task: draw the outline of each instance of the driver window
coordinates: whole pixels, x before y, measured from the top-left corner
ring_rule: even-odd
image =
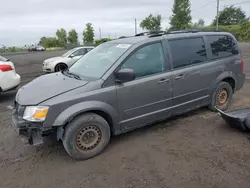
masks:
[[[135,71],[136,75],[137,78],[155,74],[160,73],[165,71],[164,58],[163,49],[161,44],[160,42],[158,43],[150,44],[139,49],[133,53],[133,55],[129,57],[121,67],[122,69],[127,68],[133,69]]]

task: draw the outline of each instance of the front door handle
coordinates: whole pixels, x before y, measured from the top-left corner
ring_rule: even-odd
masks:
[[[175,80],[179,80],[184,78],[184,75],[182,74],[177,76],[176,75]]]
[[[162,84],[167,83],[171,80],[169,79],[160,79],[162,80],[158,81],[158,84]]]

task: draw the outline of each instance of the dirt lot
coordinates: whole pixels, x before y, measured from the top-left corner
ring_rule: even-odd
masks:
[[[250,147],[249,134],[240,132],[229,128],[221,119],[217,114],[210,112],[206,109],[201,109],[178,118],[152,126],[134,131],[114,138],[105,152],[97,157],[86,161],[74,161],[67,155],[60,143],[54,143],[49,141],[45,145],[35,148],[24,146],[11,127],[11,112],[5,107],[13,101],[16,92],[11,92],[0,97],[0,187],[21,188],[45,187],[78,188],[82,187],[123,188],[139,188],[143,187],[154,188],[160,187],[167,188],[177,187],[196,188],[201,188],[216,187],[223,188],[250,187]],[[41,74],[41,63],[45,59],[59,54],[63,52],[47,52],[43,53],[34,53],[26,55],[8,56],[15,64],[18,72],[22,77],[22,84],[26,83]],[[234,99],[233,108],[250,107],[250,77],[247,77],[245,85],[243,89],[235,95]],[[250,44],[240,44],[245,57],[246,71],[250,74]]]

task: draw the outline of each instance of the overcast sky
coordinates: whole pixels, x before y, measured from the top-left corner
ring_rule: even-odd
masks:
[[[102,33],[102,37],[111,37],[134,34],[134,19],[137,18],[138,22],[138,32],[140,32],[139,24],[142,19],[150,14],[160,14],[164,17],[162,25],[164,29],[169,25],[169,18],[172,13],[172,8],[174,0],[127,0],[123,1],[119,0],[93,0],[89,1],[85,0],[0,0],[1,4],[0,9],[0,45],[20,45],[37,43],[42,36],[55,36],[55,33],[58,28],[65,28],[68,32],[71,28],[75,28],[80,36],[87,22],[91,22],[94,26],[96,38],[99,38],[99,28],[101,28]],[[216,2],[213,0],[191,0],[191,6],[193,22],[202,17],[205,21],[209,25],[216,15]],[[220,0],[221,10],[224,5],[236,4],[245,1],[243,0]],[[240,6],[246,13],[250,17],[250,1],[236,6]],[[208,5],[200,9],[204,5]]]

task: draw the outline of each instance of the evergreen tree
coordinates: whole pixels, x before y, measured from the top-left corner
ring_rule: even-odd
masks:
[[[72,29],[72,30],[68,32],[68,42],[72,44],[77,44],[78,40],[78,35],[75,29]]]
[[[85,32],[84,30],[83,33],[83,42],[86,43],[93,43],[94,41],[94,29],[91,23],[87,23],[86,26]]]
[[[192,20],[190,6],[191,8],[190,0],[175,0],[174,3],[172,11],[173,11],[173,16],[172,14],[170,23],[171,27],[170,30],[181,30],[188,29],[192,27],[192,23],[191,22]]]

